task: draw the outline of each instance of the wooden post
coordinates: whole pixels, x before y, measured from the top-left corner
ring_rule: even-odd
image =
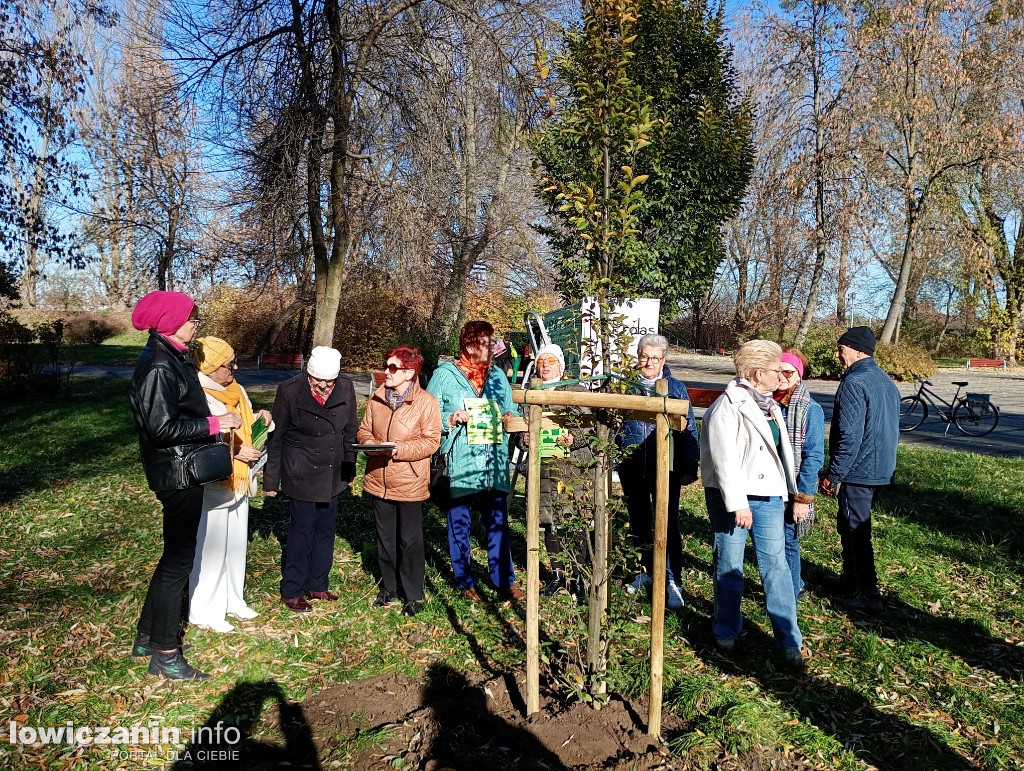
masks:
[[[527,716],[539,711],[539,543],[540,511],[540,431],[544,408],[533,404],[529,408],[529,435],[527,493],[527,587],[526,629],[527,665]],[[540,381],[535,379],[534,384]]]
[[[666,553],[669,489],[669,427],[666,413],[657,413],[655,426],[656,440],[656,480],[653,569],[650,658],[650,681],[648,735],[656,737],[660,735],[663,688],[664,626],[666,587]],[[669,392],[667,379],[660,379],[655,383],[656,393],[663,397]]]
[[[594,554],[589,602],[587,656],[588,680],[587,685],[593,695],[606,693],[605,671],[606,667],[606,647],[603,633],[608,600],[609,562],[609,542],[610,518],[607,505],[607,488],[603,477],[608,461],[608,455],[603,449],[609,440],[611,430],[603,421],[597,427],[599,449],[595,471],[594,510]],[[601,701],[594,701],[594,708],[599,710]]]

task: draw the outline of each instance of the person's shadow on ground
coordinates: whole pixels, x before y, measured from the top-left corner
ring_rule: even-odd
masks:
[[[228,692],[201,728],[197,728],[188,745],[180,753],[171,771],[192,771],[196,769],[238,769],[284,767],[317,771],[321,768],[311,730],[301,705],[288,701],[282,689],[274,680],[238,684]],[[278,709],[278,726],[283,738],[283,744],[272,743],[254,738],[253,734],[268,701]]]
[[[469,769],[485,769],[491,767],[526,769],[566,769],[558,757],[547,749],[529,732],[514,726],[490,711],[483,687],[471,685],[463,674],[444,664],[437,663],[428,668],[421,704],[433,711],[437,727],[436,737],[425,751],[425,757],[435,761],[438,768]]]

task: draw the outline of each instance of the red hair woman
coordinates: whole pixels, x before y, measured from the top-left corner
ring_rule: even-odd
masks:
[[[375,517],[379,565],[382,586],[373,604],[377,607],[384,607],[399,599],[399,581],[405,597],[402,613],[413,617],[423,606],[425,599],[424,588],[423,503],[429,496],[430,458],[439,447],[441,431],[441,418],[438,400],[418,385],[423,359],[418,347],[402,345],[385,352],[385,382],[371,396],[357,434],[359,444],[394,442],[394,449],[368,454],[363,489],[371,497]]]
[[[485,429],[470,440],[471,422],[470,405],[477,408],[484,404],[494,417],[500,416],[502,430],[515,411],[510,384],[504,373],[492,364],[493,326],[484,320],[466,322],[460,333],[460,356],[454,363],[442,362],[432,375],[428,389],[440,401],[443,441],[442,450],[448,457],[452,500],[447,512],[450,556],[456,584],[466,598],[474,602],[482,601],[471,568],[470,540],[471,514],[474,509],[482,513],[487,533],[488,568],[493,587],[506,599],[521,600],[525,594],[515,585],[509,532],[507,500],[510,489],[508,435],[504,430],[495,432],[484,415]]]

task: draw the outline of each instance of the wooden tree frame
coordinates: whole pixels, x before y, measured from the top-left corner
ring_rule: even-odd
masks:
[[[688,400],[668,399],[668,380],[662,379],[656,382],[656,396],[646,396],[534,389],[513,391],[513,401],[528,406],[527,420],[507,426],[513,430],[528,430],[530,435],[528,462],[531,472],[527,479],[527,605],[526,618],[527,684],[526,711],[528,715],[539,710],[539,677],[540,667],[539,642],[540,454],[540,430],[544,421],[543,412],[544,407],[584,407],[609,409],[625,412],[631,417],[648,420],[653,416],[655,424],[656,446],[656,481],[650,657],[650,689],[647,733],[652,736],[660,736],[663,689],[664,635],[665,604],[658,600],[665,596],[667,524],[668,520],[669,450],[670,428],[684,429],[689,407]],[[595,599],[605,608],[606,595]],[[607,579],[602,586],[607,593]]]

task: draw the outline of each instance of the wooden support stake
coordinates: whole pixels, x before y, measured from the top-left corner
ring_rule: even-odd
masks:
[[[531,405],[529,409],[529,439],[527,489],[527,597],[526,620],[527,672],[527,716],[539,710],[539,566],[540,490],[540,432],[543,414],[542,406]]]
[[[661,396],[649,396],[567,391],[555,391],[544,389],[535,390],[513,391],[513,402],[520,404],[541,404],[547,406],[577,406],[641,411],[651,413],[666,413],[670,415],[688,415],[689,401],[679,399],[666,399]]]
[[[648,734],[657,738],[660,734],[663,691],[664,625],[666,590],[666,553],[669,489],[669,422],[665,414],[657,414],[656,419],[656,479],[653,572],[650,657],[650,684]],[[656,393],[663,396],[667,394],[668,384],[667,379],[660,379],[655,383]]]

